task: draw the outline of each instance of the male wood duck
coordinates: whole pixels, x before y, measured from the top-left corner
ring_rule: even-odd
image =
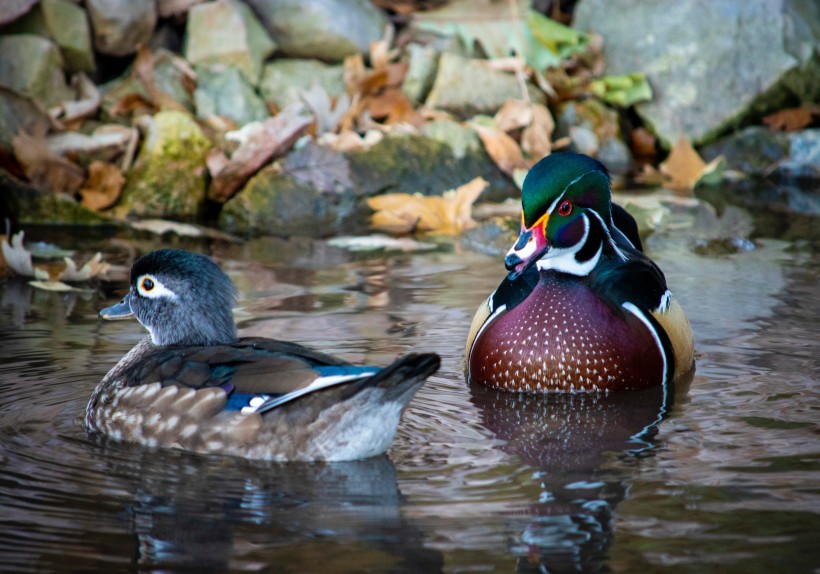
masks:
[[[508,276],[478,309],[467,340],[467,364],[469,381],[500,389],[525,392],[602,392],[638,389],[674,382],[693,368],[693,334],[681,306],[667,287],[663,272],[643,253],[636,222],[625,210],[611,201],[610,179],[606,168],[598,161],[582,154],[562,153],[544,157],[528,172],[522,187],[522,212],[520,236],[504,258]]]
[[[238,338],[231,310],[237,295],[231,280],[209,257],[180,250],[158,250],[139,258],[131,269],[129,292],[120,302],[99,312],[103,319],[136,317],[150,333],[113,367],[100,382],[87,405],[85,427],[112,438],[147,445],[270,460],[353,460],[379,455],[389,447],[404,409],[427,377],[439,368],[440,358],[434,354],[409,354],[384,368],[357,366],[293,343],[263,338]]]

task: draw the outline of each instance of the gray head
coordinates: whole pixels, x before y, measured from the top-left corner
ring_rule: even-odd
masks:
[[[232,311],[236,298],[236,291],[234,285],[224,272],[207,256],[180,250],[163,249],[151,252],[137,260],[131,268],[130,291],[121,302],[100,312],[100,316],[107,319],[125,318],[133,314],[150,333],[155,345],[211,345],[234,342],[237,337]]]

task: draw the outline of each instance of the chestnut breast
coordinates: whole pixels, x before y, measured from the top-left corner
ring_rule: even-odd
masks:
[[[640,319],[623,309],[615,308],[598,297],[582,279],[553,271],[541,271],[539,282],[527,298],[510,310],[502,313],[486,326],[477,338],[469,357],[469,372],[471,382],[506,390],[532,392],[564,392],[622,390],[647,388],[663,382],[663,357],[653,335]]]

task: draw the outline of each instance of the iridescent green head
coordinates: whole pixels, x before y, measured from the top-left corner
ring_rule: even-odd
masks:
[[[512,280],[541,259],[563,258],[555,262],[559,270],[581,275],[588,274],[590,258],[595,257],[603,239],[612,224],[610,178],[604,165],[591,157],[574,153],[557,153],[546,157],[533,166],[524,181],[522,191],[522,217],[521,230],[518,240],[508,253],[505,262]]]

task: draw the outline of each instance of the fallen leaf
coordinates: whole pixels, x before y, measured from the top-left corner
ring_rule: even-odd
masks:
[[[161,235],[172,233],[182,237],[203,237],[236,243],[242,242],[238,238],[212,228],[162,219],[144,219],[146,220],[133,221],[129,222],[130,226],[135,229]]]
[[[497,128],[484,125],[476,121],[470,121],[469,124],[478,134],[488,154],[500,170],[512,176],[516,169],[531,167],[524,158],[521,149],[516,141],[503,131]]]
[[[626,108],[640,102],[649,101],[654,97],[651,87],[644,73],[636,72],[631,74],[612,76],[605,76],[591,82],[588,87],[592,93],[608,103]]]
[[[82,206],[98,211],[106,209],[115,204],[119,198],[125,182],[125,178],[117,167],[111,163],[95,160],[90,164],[88,169],[89,175],[80,191]]]
[[[319,135],[326,132],[335,131],[344,116],[350,107],[351,101],[349,97],[346,93],[341,94],[334,103],[323,86],[314,83],[309,89],[302,92],[301,97],[315,117],[316,123],[316,133]]]
[[[154,107],[150,101],[138,93],[130,93],[122,97],[111,106],[109,113],[112,117],[123,115],[131,115],[145,113],[153,113]]]
[[[29,181],[43,189],[71,194],[76,193],[80,188],[85,178],[81,168],[62,157],[52,153],[45,138],[29,135],[25,132],[21,132],[12,138],[12,147],[16,158],[22,167]]]
[[[483,178],[478,177],[454,190],[449,190],[441,196],[424,196],[420,194],[388,194],[368,198],[367,203],[375,212],[371,217],[371,226],[377,229],[394,233],[404,233],[416,231],[447,235],[459,235],[463,230],[476,226],[471,214],[472,205],[488,184]]]
[[[70,257],[65,257],[66,268],[60,273],[57,279],[61,281],[78,282],[87,281],[93,278],[106,278],[110,265],[102,260],[102,254],[98,252],[85,264],[78,270],[74,261]]]
[[[725,159],[720,155],[707,165],[701,158],[686,138],[681,137],[672,149],[666,160],[660,164],[659,168],[665,179],[664,185],[675,191],[684,192],[691,192],[701,180],[712,184],[721,179],[722,172],[725,167]]]
[[[38,289],[55,292],[62,292],[81,291],[81,290],[59,281],[53,281],[46,278],[42,280],[29,281],[30,285]]]
[[[33,266],[31,253],[23,247],[24,233],[25,232],[21,231],[16,234],[12,235],[10,244],[5,237],[0,245],[6,263],[10,269],[20,276],[29,277],[34,277],[37,279],[48,280],[49,276],[47,271]]]
[[[76,93],[77,100],[73,101],[63,102],[60,118],[64,123],[75,122],[95,115],[100,106],[102,99],[101,93],[94,82],[89,79],[87,75],[83,73],[79,73],[72,76],[72,85]]]
[[[288,151],[296,140],[303,135],[313,120],[303,104],[294,103],[286,107],[276,116],[261,122],[253,122],[234,133],[225,135],[230,139],[241,139],[240,145],[219,172],[214,173],[208,191],[208,198],[219,203],[223,203],[235,195],[250,178],[256,172],[273,158]]]
[[[555,125],[552,115],[547,107],[541,104],[535,103],[530,104],[532,115],[531,123],[523,130],[521,137],[521,149],[532,158],[536,159],[540,159],[550,154],[553,148],[553,144],[551,140]]]
[[[397,88],[391,88],[384,91],[379,95],[368,98],[366,103],[367,109],[370,113],[373,119],[381,121],[386,124],[407,123],[418,127],[423,121],[420,115],[416,112],[413,104],[401,90]]]
[[[706,165],[686,137],[681,137],[673,147],[665,161],[660,164],[660,171],[666,178],[666,185],[673,190],[684,191],[691,191],[703,172]]]
[[[532,124],[533,112],[530,103],[522,100],[517,100],[511,99],[506,101],[498,111],[494,117],[495,123],[499,129],[508,133]]]
[[[369,149],[373,145],[380,142],[384,137],[383,132],[375,129],[368,130],[364,135],[360,135],[356,132],[348,129],[342,130],[339,134],[329,132],[321,135],[316,142],[322,145],[328,146],[339,152],[345,152]]]
[[[814,105],[806,105],[798,107],[790,108],[781,110],[768,115],[763,118],[763,123],[772,129],[784,131],[796,131],[811,125],[816,118],[820,118],[820,106]]]

